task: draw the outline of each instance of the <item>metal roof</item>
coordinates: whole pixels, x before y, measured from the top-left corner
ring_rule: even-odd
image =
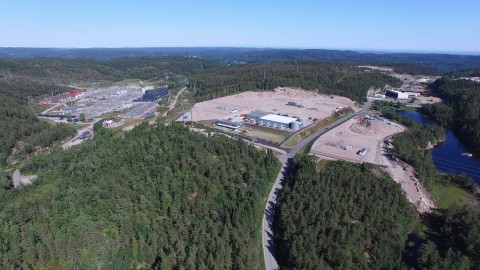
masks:
[[[264,116],[259,119],[264,120],[276,122],[284,124],[289,124],[292,122],[297,121],[297,119],[295,118],[278,115],[273,114],[269,114],[265,116]]]
[[[252,112],[248,114],[248,116],[255,117],[263,117],[267,115],[269,115],[272,113],[261,111],[252,111]]]

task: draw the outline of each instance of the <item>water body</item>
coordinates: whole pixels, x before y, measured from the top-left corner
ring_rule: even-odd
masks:
[[[446,140],[433,148],[432,153],[435,166],[437,170],[445,172],[464,173],[472,177],[477,184],[480,185],[480,154],[478,151],[469,148],[461,143],[459,139],[450,131],[447,132]],[[431,123],[430,119],[425,119],[420,113],[409,111],[397,111],[407,117],[426,125]],[[474,155],[471,157],[462,154],[465,153],[470,153]]]

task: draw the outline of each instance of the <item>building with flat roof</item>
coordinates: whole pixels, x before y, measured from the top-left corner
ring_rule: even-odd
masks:
[[[62,94],[52,97],[52,103],[61,103],[69,101],[73,100],[72,99],[69,94]]]
[[[289,116],[278,115],[266,112],[260,111],[255,111],[247,115],[246,119],[251,123],[257,124],[263,126],[280,129],[284,129],[289,128],[294,130],[298,130],[303,126],[303,122],[298,122],[297,118],[287,117]]]
[[[261,121],[276,123],[284,124],[288,125],[298,119],[290,117],[280,115],[270,114],[268,115],[266,115],[260,118]]]
[[[83,96],[83,92],[80,90],[73,90],[69,92],[69,96],[73,99],[78,98],[82,96]]]
[[[217,120],[215,124],[219,126],[221,126],[236,130],[242,127],[242,123],[240,122],[234,122],[226,120]]]
[[[402,92],[395,90],[391,89],[387,89],[386,92],[386,96],[392,97],[398,99],[407,99],[409,98],[408,94],[406,94]]]
[[[133,100],[133,102],[154,102],[158,100],[169,93],[169,89],[165,87],[163,88],[159,88],[151,90],[146,90],[141,98]]]
[[[247,114],[246,119],[252,123],[258,123],[261,117],[271,114],[272,113],[261,111],[252,111],[251,113]]]
[[[66,115],[68,114],[73,115],[75,114],[78,108],[76,107],[64,107],[63,110],[63,114]]]
[[[409,98],[418,97],[421,95],[420,93],[411,91],[403,91],[403,93],[407,95]]]

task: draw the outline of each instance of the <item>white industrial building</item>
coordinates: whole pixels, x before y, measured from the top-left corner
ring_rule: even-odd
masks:
[[[406,93],[409,98],[418,97],[420,96],[420,93],[416,92],[404,91],[403,92],[405,95]]]
[[[397,99],[407,99],[409,98],[408,94],[406,94],[402,92],[395,90],[391,89],[387,89],[386,91],[386,95]]]
[[[285,129],[289,128],[293,130],[298,130],[304,126],[304,120],[300,118],[296,118],[290,117],[283,115],[278,115],[266,112],[260,111],[255,111],[249,114],[248,114],[246,119],[251,123],[257,124],[261,126],[264,126],[279,129]]]

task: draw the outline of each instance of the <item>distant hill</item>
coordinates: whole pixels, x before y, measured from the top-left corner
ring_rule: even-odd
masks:
[[[242,62],[294,61],[348,62],[353,63],[374,63],[388,65],[402,63],[408,63],[419,64],[426,67],[435,69],[442,73],[457,70],[480,67],[480,55],[469,55],[404,53],[383,53],[361,52],[346,50],[335,50],[313,49],[302,50],[296,49],[234,48],[226,47],[216,47],[180,48],[166,47],[164,48],[100,48],[78,49],[44,48],[0,48],[0,58],[24,58],[41,57],[82,58],[100,60],[108,60],[126,57],[152,57],[178,55],[190,57],[200,57],[231,64]]]

